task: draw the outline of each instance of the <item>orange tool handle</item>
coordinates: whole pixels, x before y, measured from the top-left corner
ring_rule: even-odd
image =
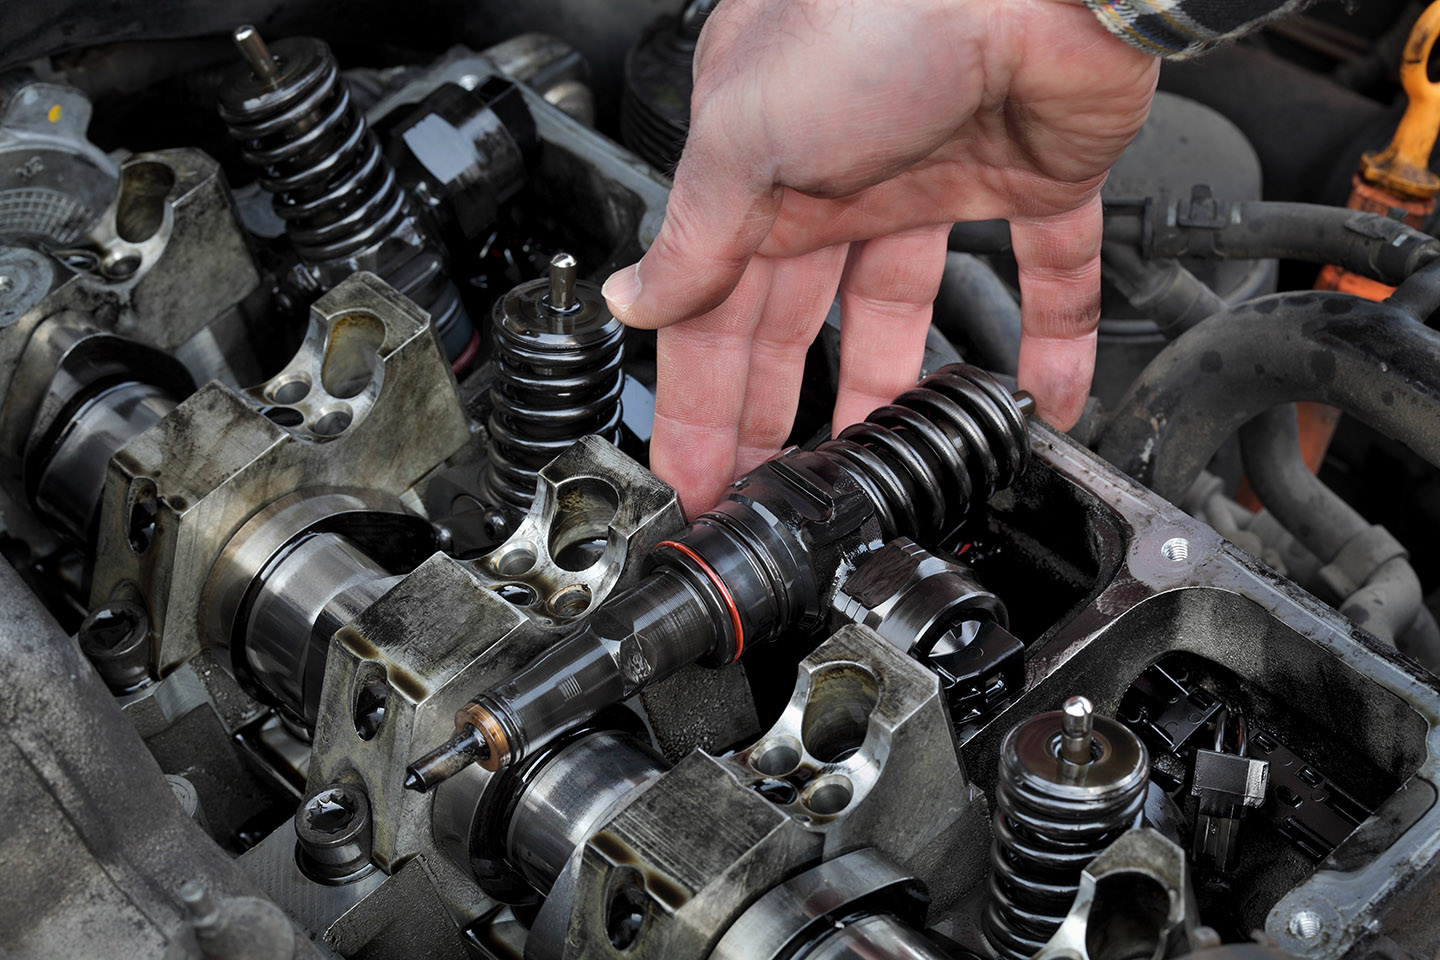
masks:
[[[1440,179],[1429,168],[1429,160],[1440,129],[1440,84],[1430,78],[1429,71],[1430,55],[1440,31],[1440,0],[1425,9],[1412,30],[1403,52],[1400,74],[1402,85],[1410,101],[1388,148],[1379,152],[1368,152],[1362,157],[1361,173],[1366,181],[1403,197],[1428,200],[1440,193]]]

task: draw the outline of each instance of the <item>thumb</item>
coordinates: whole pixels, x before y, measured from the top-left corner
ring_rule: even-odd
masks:
[[[759,108],[746,111],[740,102],[721,91],[702,106],[698,98],[687,144],[676,172],[661,231],[639,263],[616,272],[604,283],[603,292],[614,315],[629,326],[648,329],[663,327],[708,312],[727,300],[778,213],[781,191],[775,184],[774,161],[768,155]]]

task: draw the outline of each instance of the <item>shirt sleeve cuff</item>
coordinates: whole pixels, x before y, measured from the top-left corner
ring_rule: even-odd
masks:
[[[1265,22],[1300,9],[1309,0],[1083,0],[1111,33],[1122,40],[1151,54],[1171,59],[1185,59],[1256,29]]]

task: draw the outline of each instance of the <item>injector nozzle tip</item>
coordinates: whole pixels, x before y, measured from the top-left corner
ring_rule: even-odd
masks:
[[[439,747],[426,754],[407,767],[403,788],[424,793],[453,776],[474,762],[484,762],[489,756],[489,748],[473,726],[467,727]]]

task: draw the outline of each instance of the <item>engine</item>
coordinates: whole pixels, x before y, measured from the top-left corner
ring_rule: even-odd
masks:
[[[835,309],[810,352],[792,445],[731,483],[717,506],[687,521],[674,491],[648,469],[656,380],[655,336],[613,318],[597,284],[655,239],[686,130],[695,44],[714,2],[494,5],[357,3],[344,17],[322,4],[121,2],[105,9],[15,10],[0,82],[0,724],[1,863],[0,956],[29,957],[793,960],[1423,958],[1440,952],[1440,573],[1432,544],[1440,534],[1440,241],[1434,237],[1436,85],[1426,73],[1440,8],[1398,3],[1312,12],[1195,62],[1167,65],[1150,119],[1105,186],[1104,298],[1095,394],[1073,431],[1053,430],[1015,381],[1020,311],[1007,223],[956,224],[919,382],[859,424],[831,433],[842,321]]]

